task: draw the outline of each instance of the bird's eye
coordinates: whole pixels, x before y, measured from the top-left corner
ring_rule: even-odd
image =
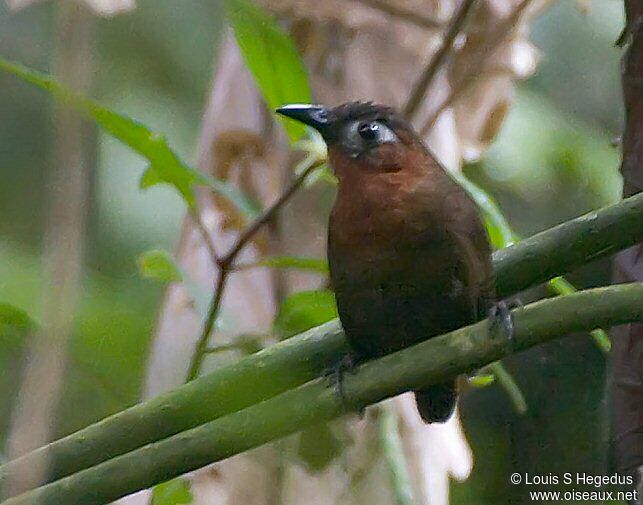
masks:
[[[358,127],[358,131],[361,137],[368,142],[372,142],[378,140],[380,133],[380,125],[376,122],[363,122]]]
[[[378,120],[371,120],[369,121],[354,121],[348,124],[342,132],[341,138],[343,147],[352,155],[356,156],[374,149],[383,144],[397,142],[399,139],[393,131],[384,121]]]

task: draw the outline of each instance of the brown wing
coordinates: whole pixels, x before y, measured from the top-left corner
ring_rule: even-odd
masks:
[[[486,233],[473,202],[466,200],[464,208],[452,208],[454,218],[442,223],[441,230],[432,230],[424,235],[417,233],[415,241],[399,244],[399,250],[388,259],[384,257],[376,259],[357,245],[349,248],[336,244],[332,219],[329,237],[329,259],[331,278],[336,295],[340,317],[350,343],[358,355],[373,357],[391,352],[438,334],[469,324],[486,316],[490,304],[494,298],[493,280],[489,244]]]
[[[461,269],[461,275],[466,286],[475,319],[480,319],[485,317],[491,305],[496,302],[495,279],[491,258],[492,251],[490,241],[480,214],[476,204],[462,188],[458,186],[458,189],[448,195],[444,202],[444,214],[452,217],[447,223],[447,232],[455,243],[455,249],[460,257]]]

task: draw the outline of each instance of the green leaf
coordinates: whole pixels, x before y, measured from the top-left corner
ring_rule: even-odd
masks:
[[[483,213],[485,225],[493,247],[497,249],[507,247],[519,241],[520,237],[514,233],[495,200],[483,190],[461,173],[452,173],[454,178],[468,193],[476,203]],[[547,282],[550,290],[559,295],[567,295],[577,291],[575,287],[563,277],[557,277]],[[590,333],[598,348],[605,354],[609,354],[611,347],[611,341],[607,333],[601,329],[595,329]]]
[[[337,184],[337,178],[327,164],[325,164],[312,172],[306,179],[305,183],[305,187],[310,187],[318,183],[322,182],[333,186]]]
[[[324,274],[328,274],[328,265],[326,261],[319,259],[306,257],[286,256],[275,256],[260,260],[256,265],[282,269],[289,269],[304,270]]]
[[[316,291],[304,291],[292,294],[285,299],[282,304],[273,326],[274,333],[281,338],[287,338],[324,323],[338,316],[334,294],[328,290],[318,290]]]
[[[154,170],[151,166],[149,166],[144,172],[140,179],[139,184],[140,189],[147,189],[155,185],[160,184],[164,181],[159,176],[158,171]]]
[[[158,184],[165,183],[173,186],[190,206],[194,205],[195,199],[193,186],[197,184],[205,184],[203,177],[199,172],[187,166],[170,147],[163,135],[153,132],[143,125],[125,116],[121,115],[88,100],[81,100],[83,104],[94,119],[107,131],[150,161],[150,165],[144,175],[145,184],[141,183],[141,187],[145,188]]]
[[[227,13],[239,47],[247,66],[252,74],[269,108],[274,109],[288,103],[311,103],[311,94],[305,66],[294,43],[287,33],[281,28],[273,17],[249,0],[226,0]],[[299,123],[285,119],[285,127],[291,141],[296,141],[305,133],[305,127]]]
[[[147,251],[141,254],[137,260],[140,275],[145,278],[158,280],[164,282],[181,282],[183,277],[179,268],[170,254],[164,250],[157,249]]]
[[[48,75],[36,71],[19,64],[0,58],[0,69],[10,73],[31,84],[49,92],[58,99],[67,102],[81,112],[92,118],[109,133],[148,160],[150,164],[141,181],[141,188],[147,188],[160,183],[168,184],[176,189],[189,206],[195,206],[194,185],[204,185],[228,199],[244,213],[248,214],[257,206],[229,184],[205,175],[190,167],[178,157],[161,134],[152,131],[142,124],[124,115],[115,112],[97,102],[65,88]]]
[[[468,379],[468,383],[473,387],[478,388],[483,388],[488,386],[495,382],[495,376],[492,374],[486,374],[480,373]]]
[[[0,303],[0,338],[3,344],[21,345],[25,337],[30,332],[35,329],[36,325],[27,313],[9,304],[4,303]]]
[[[27,330],[32,329],[35,325],[26,312],[11,305],[6,303],[0,303],[0,329],[6,326]]]
[[[184,479],[177,478],[156,486],[153,489],[151,505],[170,505],[191,504],[193,500],[189,482]]]
[[[504,248],[509,246],[518,240],[495,200],[491,196],[461,173],[449,173],[465,190],[469,194],[481,211],[483,215],[486,228],[493,246],[496,249]]]
[[[309,470],[314,472],[318,472],[324,469],[336,458],[342,453],[343,445],[341,441],[333,432],[329,423],[322,423],[305,430],[298,435],[297,446],[297,455]]]

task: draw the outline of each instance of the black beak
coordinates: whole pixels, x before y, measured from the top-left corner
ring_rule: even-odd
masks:
[[[277,109],[276,112],[284,116],[291,118],[307,125],[319,131],[323,136],[330,123],[328,117],[328,111],[325,107],[321,106],[305,104],[290,104]]]

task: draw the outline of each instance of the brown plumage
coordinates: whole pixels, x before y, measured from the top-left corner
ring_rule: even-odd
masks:
[[[335,291],[340,318],[350,346],[359,360],[375,358],[470,323],[484,317],[494,297],[490,244],[477,207],[468,195],[445,171],[430,153],[408,123],[388,107],[366,103],[349,103],[335,108],[292,106],[280,109],[281,113],[300,120],[318,129],[328,144],[330,164],[339,181],[337,198],[330,217],[328,243],[328,255],[332,284]],[[453,380],[416,393],[417,408],[426,422],[444,422],[451,414],[456,402],[456,387]]]

